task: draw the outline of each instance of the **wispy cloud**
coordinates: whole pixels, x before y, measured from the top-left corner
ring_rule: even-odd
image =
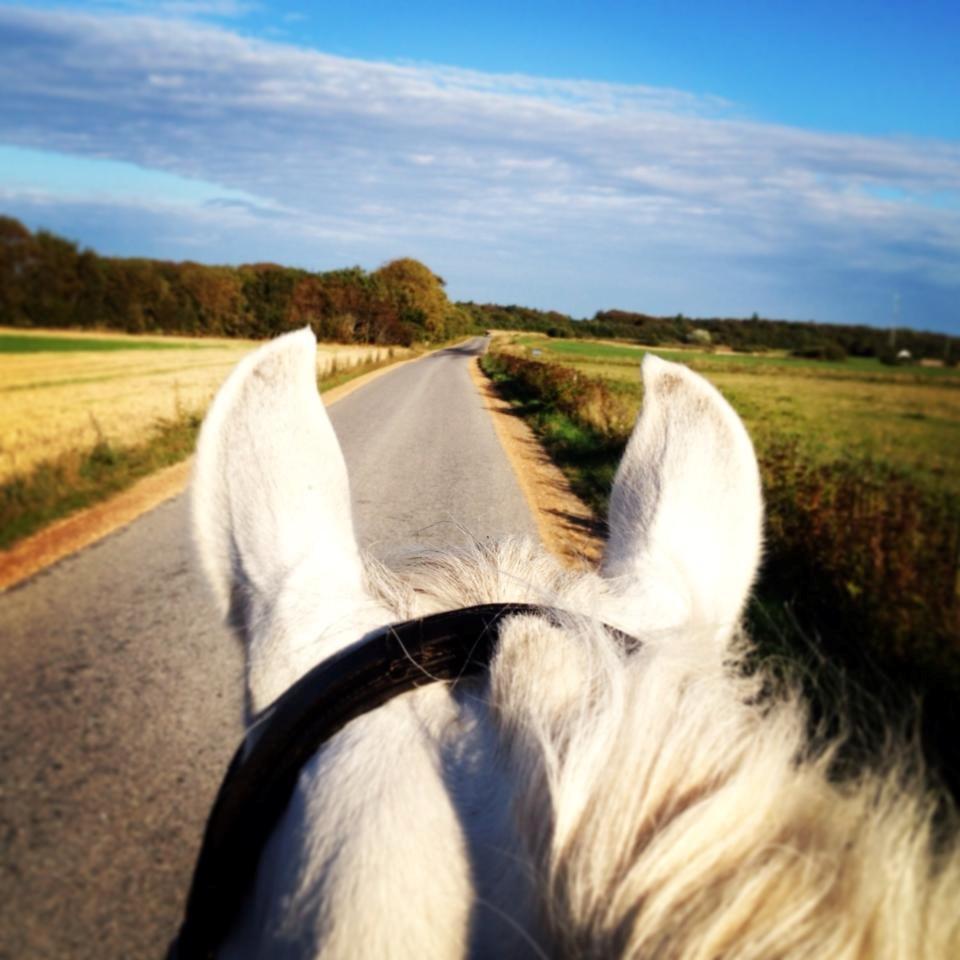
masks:
[[[201,18],[230,19],[242,17],[257,9],[261,4],[252,0],[88,0],[86,7],[97,12],[148,15],[155,17]],[[47,7],[57,10],[57,3],[48,3]]]
[[[487,270],[498,249],[537,263],[551,250],[559,276],[588,263],[627,263],[626,250],[668,269],[699,274],[691,288],[709,288],[708,277],[736,265],[756,282],[763,262],[769,291],[777,285],[776,271],[802,262],[895,276],[960,291],[960,144],[829,134],[753,122],[724,101],[673,90],[513,75],[491,75],[438,65],[362,62],[239,35],[225,28],[183,19],[0,9],[0,142],[92,158],[104,158],[222,187],[243,197],[246,214],[311,241],[369,251],[380,259],[411,248],[435,254],[439,271],[465,277],[474,250]],[[666,296],[639,282],[635,300],[655,307]],[[216,6],[221,13],[237,4],[182,4],[183,13]],[[626,286],[622,275],[609,288]]]

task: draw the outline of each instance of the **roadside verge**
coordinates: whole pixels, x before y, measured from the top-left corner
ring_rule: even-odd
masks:
[[[530,428],[499,393],[493,383],[482,371],[478,358],[469,364],[470,373],[485,408],[490,414],[497,435],[516,476],[545,547],[566,565],[575,568],[595,567],[600,561],[604,542],[597,521],[589,507],[573,492],[568,481],[543,448]]]

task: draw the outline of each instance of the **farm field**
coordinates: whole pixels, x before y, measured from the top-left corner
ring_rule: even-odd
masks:
[[[142,442],[162,422],[202,413],[220,384],[240,358],[259,342],[221,339],[154,338],[94,333],[0,330],[0,483],[27,474],[39,464],[73,451],[88,450],[103,443],[116,447]],[[318,353],[318,377],[361,364],[404,354],[403,348],[321,344]]]
[[[39,331],[27,333],[16,332],[12,330],[0,330],[0,353],[83,352],[99,352],[121,350],[153,350],[194,348],[207,349],[218,344],[186,340],[182,338],[163,340],[129,336],[120,337],[97,333],[75,336],[52,331]]]
[[[874,360],[852,358],[841,363],[771,355],[722,354],[695,350],[648,348],[624,344],[521,336],[503,341],[506,349],[530,358],[558,362],[605,381],[621,404],[624,421],[630,424],[641,403],[640,362],[647,349],[666,359],[681,362],[700,372],[720,389],[745,421],[762,459],[764,452],[785,441],[796,442],[800,454],[818,462],[844,458],[869,459],[905,469],[925,483],[960,494],[960,369],[939,367],[887,367]]]

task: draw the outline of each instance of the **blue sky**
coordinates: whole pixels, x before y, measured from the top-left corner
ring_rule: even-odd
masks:
[[[220,262],[272,260],[321,270],[356,263],[371,269],[396,256],[416,255],[447,279],[450,296],[562,309],[582,317],[610,307],[692,315],[750,315],[889,325],[897,299],[901,324],[960,332],[960,3],[911,3],[577,2],[397,3],[303,4],[233,0],[0,5],[0,210],[108,253]]]

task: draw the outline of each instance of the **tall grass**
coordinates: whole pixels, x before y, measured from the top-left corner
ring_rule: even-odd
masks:
[[[17,474],[0,485],[0,549],[7,549],[19,540],[34,533],[55,520],[105,499],[127,488],[142,477],[188,457],[193,450],[201,419],[198,414],[183,414],[176,418],[158,421],[152,434],[141,444],[123,446],[115,445],[101,437],[91,449],[69,451],[56,458],[42,462],[27,474]]]
[[[484,359],[484,367],[501,381],[509,384],[514,395],[564,414],[574,422],[603,437],[615,440],[628,437],[636,411],[612,390],[607,383],[566,366],[523,358],[513,353],[487,353]]]
[[[768,445],[760,454],[767,513],[767,537],[764,582],[780,592],[790,591],[812,626],[869,637],[886,654],[916,656],[921,649],[960,651],[960,609],[957,574],[960,551],[960,499],[884,462],[862,458],[841,459],[824,463],[810,462],[795,439]],[[571,459],[599,457],[617,463],[628,438],[635,413],[605,382],[564,366],[503,354],[489,354],[484,365],[521,402],[557,452]],[[596,491],[590,503],[601,515],[606,513],[605,492]]]
[[[828,634],[842,636],[852,643],[865,634],[880,656],[941,661],[945,653],[960,657],[960,609],[957,574],[960,551],[960,504],[954,493],[934,489],[889,464],[865,459],[850,459],[814,464],[798,453],[796,443],[785,442],[764,450],[761,462],[767,513],[768,554],[764,569],[764,584],[784,594],[791,591],[806,619]]]

